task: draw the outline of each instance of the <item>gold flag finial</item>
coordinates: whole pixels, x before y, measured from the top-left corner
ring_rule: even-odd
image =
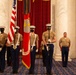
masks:
[[[51,1],[49,0],[42,0],[45,1]]]
[[[32,1],[34,2],[35,0]]]
[[[21,1],[23,0],[19,0],[17,1]]]

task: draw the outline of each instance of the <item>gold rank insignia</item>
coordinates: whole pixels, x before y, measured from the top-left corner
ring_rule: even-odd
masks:
[[[13,46],[14,51],[17,47],[16,45],[13,45]]]

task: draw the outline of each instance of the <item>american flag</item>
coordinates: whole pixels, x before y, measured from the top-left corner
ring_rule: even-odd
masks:
[[[13,0],[12,12],[11,17],[10,26],[8,35],[7,42],[9,44],[13,41],[14,37],[14,31],[15,33],[14,28],[16,25],[15,26],[16,22],[16,0]]]

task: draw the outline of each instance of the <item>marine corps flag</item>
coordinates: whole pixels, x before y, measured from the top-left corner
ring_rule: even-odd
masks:
[[[29,70],[30,66],[30,22],[29,9],[29,0],[24,0],[24,33],[23,40],[23,44],[22,57],[22,62]]]

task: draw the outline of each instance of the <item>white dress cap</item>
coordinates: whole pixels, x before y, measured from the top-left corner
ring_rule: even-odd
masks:
[[[33,25],[31,25],[30,28],[34,28],[35,30],[35,26]]]
[[[45,25],[49,27],[53,25],[49,23]]]
[[[0,26],[0,28],[5,28],[5,26]]]
[[[20,27],[18,26],[14,27],[17,29],[20,29]]]

